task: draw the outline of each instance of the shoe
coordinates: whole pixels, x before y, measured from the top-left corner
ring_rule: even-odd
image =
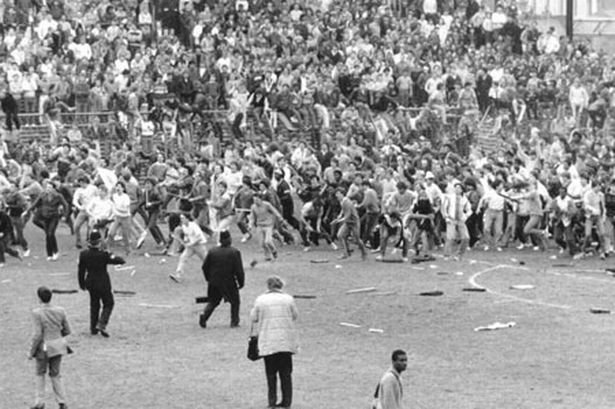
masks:
[[[278,258],[278,254],[277,251],[273,251],[272,253],[273,257],[273,259],[277,259]]]
[[[336,251],[338,250],[338,247],[333,241],[330,245],[333,250]]]
[[[605,260],[606,258],[606,253],[601,253],[600,258],[601,260]]]
[[[502,250],[503,252],[502,247],[497,247],[496,250],[498,252],[502,252]]]
[[[377,261],[381,261],[383,260],[383,256],[381,255],[377,255],[379,256],[376,256],[375,260]]]
[[[5,267],[5,263],[0,263],[0,268],[1,268]]]
[[[230,326],[230,328],[239,328],[240,326],[240,324],[238,323],[231,323]]]
[[[30,249],[27,249],[23,252],[22,257],[26,258],[30,256]]]
[[[483,250],[485,251],[489,251],[489,246],[484,246]]]
[[[59,403],[59,408],[57,409],[68,409],[67,405],[64,403]]]
[[[105,338],[109,338],[110,336],[108,332],[106,332],[106,330],[101,328],[97,328],[97,329],[101,335]]]
[[[82,243],[76,243],[75,247],[78,249],[82,249],[84,247],[80,244]]]
[[[245,233],[247,234],[244,234],[241,240],[241,243],[244,243],[251,239],[251,237],[252,237],[250,233]]]
[[[573,256],[573,260],[579,260],[583,258],[584,257],[584,253],[580,252],[581,253],[578,253]]]
[[[202,328],[206,328],[206,324],[207,320],[204,314],[200,314],[199,317],[199,326]]]
[[[523,250],[525,247],[526,246],[522,243],[516,247],[518,251],[519,250]]]
[[[342,260],[346,259],[350,257],[348,254],[343,254],[339,256],[338,259]]]
[[[395,249],[394,247],[391,253],[393,255],[398,254],[396,253],[400,250],[399,249],[395,247]]]
[[[407,257],[402,257],[402,261],[404,262],[408,262],[409,260],[409,258]]]
[[[99,333],[98,329],[91,329],[90,332],[91,335],[97,335]]]
[[[60,254],[56,253],[52,255],[50,259],[52,261],[57,261],[59,257],[59,255]]]
[[[304,253],[305,252],[309,252],[311,249],[311,247],[309,246],[307,246],[303,248]]]
[[[380,252],[380,248],[379,247],[375,249],[373,249],[372,248],[371,253],[378,253]]]
[[[181,282],[181,278],[179,274],[171,274],[173,273],[169,274],[169,278],[176,283],[180,283]]]
[[[559,250],[559,254],[564,254],[565,253],[565,249],[564,248],[560,248]]]
[[[45,407],[45,403],[41,403],[36,405],[35,405],[30,408],[31,409],[44,409]]]
[[[533,249],[533,251],[537,251],[541,250],[540,246],[534,246]]]

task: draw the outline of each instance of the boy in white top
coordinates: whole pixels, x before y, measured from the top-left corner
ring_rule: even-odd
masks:
[[[72,203],[74,208],[78,210],[78,214],[75,220],[74,228],[76,239],[76,247],[81,249],[81,226],[88,221],[89,216],[86,209],[89,207],[92,200],[96,198],[97,188],[91,184],[89,179],[86,175],[78,179],[79,186],[75,191],[73,195],[73,199]]]
[[[195,255],[199,257],[202,263],[204,261],[207,253],[207,246],[206,248],[207,239],[200,227],[196,222],[192,221],[189,215],[181,214],[180,217],[180,225],[174,232],[174,240],[183,245],[184,249],[180,256],[176,270],[174,274],[169,274],[169,277],[175,282],[179,283],[182,277],[186,261],[190,256]]]

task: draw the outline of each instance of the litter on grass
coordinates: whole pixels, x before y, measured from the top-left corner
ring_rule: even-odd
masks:
[[[365,288],[353,289],[346,291],[346,294],[354,294],[361,293],[374,292],[377,290],[376,287],[367,287]]]
[[[9,283],[13,280],[9,279],[4,279],[6,280],[2,280],[2,282],[3,284],[8,283]]]
[[[611,314],[611,310],[600,308],[590,308],[590,312],[594,314]]]
[[[521,284],[519,285],[514,285],[510,286],[510,289],[519,290],[528,290],[536,288],[532,285],[526,284]]]
[[[462,291],[469,292],[486,292],[486,288],[476,287],[466,287],[465,289],[464,287]]]
[[[73,294],[79,292],[75,289],[66,290],[62,289],[51,289],[52,293],[59,294]]]
[[[474,328],[475,333],[476,332],[485,331],[489,331],[503,329],[511,328],[517,325],[516,324],[515,322],[511,321],[506,323],[497,322],[487,326],[481,326]]]
[[[370,327],[368,331],[371,333],[383,333],[384,331],[383,329],[371,328]]]
[[[136,267],[133,265],[123,266],[119,266],[119,265],[115,267],[115,271],[124,271],[133,269]]]
[[[342,267],[343,266],[338,264],[336,265],[335,266],[336,269],[341,269]]]
[[[345,322],[341,322],[338,324],[345,327],[354,328],[361,328],[361,326],[359,325]]]
[[[329,261],[329,259],[314,259],[309,261],[311,262],[309,263],[317,264],[321,264],[328,263]]]
[[[428,291],[419,293],[420,296],[441,296],[444,294],[443,291],[436,290],[434,291]]]
[[[317,297],[314,295],[294,295],[292,296],[296,299],[314,299]]]

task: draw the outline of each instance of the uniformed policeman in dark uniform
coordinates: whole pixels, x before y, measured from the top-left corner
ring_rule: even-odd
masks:
[[[114,300],[112,291],[110,278],[107,270],[107,265],[112,264],[125,264],[124,259],[102,249],[102,237],[99,231],[94,230],[89,234],[88,245],[89,249],[81,251],[78,266],[78,273],[79,285],[82,290],[88,290],[90,295],[90,330],[92,335],[100,334],[104,337],[109,337],[106,328],[112,311],[114,306]],[[102,312],[99,317],[101,303],[102,301]]]

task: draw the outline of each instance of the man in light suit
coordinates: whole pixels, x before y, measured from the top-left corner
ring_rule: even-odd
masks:
[[[42,409],[46,406],[44,402],[45,388],[45,375],[48,370],[56,400],[59,405],[59,409],[66,409],[64,390],[60,374],[61,356],[71,352],[64,337],[71,333],[65,310],[61,307],[49,305],[53,294],[47,287],[40,287],[37,291],[41,306],[33,310],[34,332],[29,353],[29,359],[36,359],[36,373],[37,377],[36,388],[36,401],[32,409]]]
[[[469,201],[465,195],[463,185],[458,181],[454,186],[454,193],[445,196],[442,207],[442,213],[446,221],[446,235],[445,254],[448,256],[453,253],[454,242],[459,240],[460,242],[455,259],[459,260],[463,255],[468,246],[469,240],[469,233],[465,222],[472,213],[472,209]]]
[[[375,395],[376,401],[374,407],[377,409],[401,409],[402,407],[403,390],[401,374],[407,367],[407,353],[403,350],[399,349],[392,352],[392,367],[384,373],[378,385]]]

